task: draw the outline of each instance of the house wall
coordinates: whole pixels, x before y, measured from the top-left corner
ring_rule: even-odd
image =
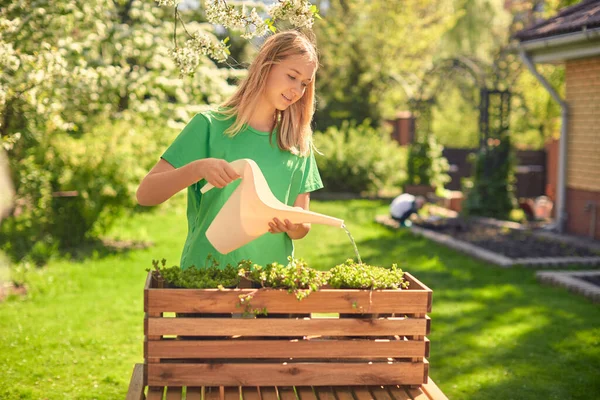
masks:
[[[569,106],[567,174],[567,231],[581,235],[588,235],[591,229],[590,224],[595,224],[595,238],[600,240],[600,209],[594,222],[591,219],[593,207],[600,208],[600,57],[566,61],[566,99]]]

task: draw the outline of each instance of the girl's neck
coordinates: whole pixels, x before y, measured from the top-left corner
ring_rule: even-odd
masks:
[[[262,99],[258,103],[255,109],[248,122],[249,126],[260,131],[266,132],[270,132],[274,129],[275,125],[275,117],[276,109],[268,104]]]

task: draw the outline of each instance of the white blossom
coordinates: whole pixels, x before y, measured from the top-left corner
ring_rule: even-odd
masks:
[[[176,6],[180,3],[180,0],[156,0],[159,6],[175,7]]]

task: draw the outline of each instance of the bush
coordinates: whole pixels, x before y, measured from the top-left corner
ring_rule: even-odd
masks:
[[[136,188],[142,178],[157,161],[161,150],[177,135],[175,130],[155,127],[160,123],[135,117],[114,122],[105,121],[95,126],[87,132],[76,136],[68,133],[57,132],[44,139],[44,144],[26,148],[26,157],[13,163],[12,170],[16,178],[17,196],[19,204],[14,216],[7,218],[0,227],[0,245],[16,262],[26,257],[38,265],[44,264],[56,249],[76,246],[89,239],[100,236],[123,212],[134,209]]]
[[[471,179],[464,181],[466,198],[463,204],[463,211],[464,215],[483,216],[505,220],[509,219],[515,200],[513,191],[515,178],[514,173],[515,159],[511,147],[510,138],[507,134],[501,139],[490,139],[487,147],[483,147],[471,160],[474,165],[474,173]]]
[[[406,151],[390,138],[389,134],[382,129],[377,129],[370,126],[368,120],[359,125],[354,122],[344,121],[340,127],[330,127],[324,132],[315,132],[315,145],[322,154],[316,157],[322,179],[326,190],[333,192],[347,192],[375,194],[379,191],[400,188],[406,178],[405,166],[406,162]]]
[[[430,134],[425,140],[411,144],[409,150],[407,162],[407,184],[432,186],[439,190],[443,189],[444,185],[450,181],[450,177],[447,173],[449,169],[449,165],[447,160],[442,154],[443,146],[438,144],[434,136]]]

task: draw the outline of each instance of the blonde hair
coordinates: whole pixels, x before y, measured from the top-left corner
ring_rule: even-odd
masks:
[[[225,131],[225,135],[234,136],[246,127],[260,97],[264,92],[267,80],[272,67],[288,57],[297,55],[306,56],[318,66],[318,59],[316,47],[305,35],[297,31],[291,30],[278,33],[271,36],[265,41],[256,57],[249,67],[247,76],[240,84],[233,96],[221,105],[220,113],[229,118],[236,117],[235,122]],[[277,143],[280,149],[302,156],[309,155],[312,144],[312,129],[310,125],[315,109],[315,79],[312,79],[306,88],[302,97],[284,111],[276,110],[275,118],[277,131]]]

